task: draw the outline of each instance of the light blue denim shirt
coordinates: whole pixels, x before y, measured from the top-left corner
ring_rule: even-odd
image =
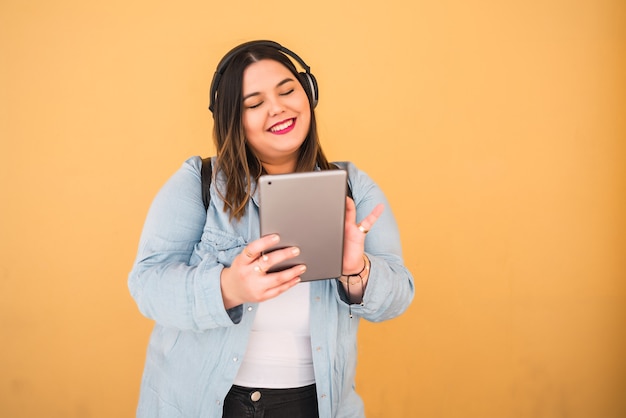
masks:
[[[221,418],[224,399],[234,380],[246,349],[248,338],[258,305],[251,302],[229,310],[224,308],[220,287],[220,274],[244,248],[247,243],[260,237],[257,194],[248,203],[245,216],[239,221],[230,221],[216,188],[225,186],[222,173],[212,182],[210,208],[205,212],[201,194],[201,158],[192,157],[166,182],[153,201],[142,232],[137,257],[129,277],[129,289],[143,315],[155,321],[148,348],[137,413],[138,418],[183,417]],[[385,204],[385,210],[366,237],[365,251],[372,264],[363,303],[350,306],[354,318],[350,319],[343,287],[334,279],[311,282],[310,290],[310,332],[320,417],[364,417],[364,404],[355,391],[356,347],[359,318],[377,322],[396,317],[406,310],[414,296],[413,278],[403,263],[398,227],[383,192],[367,175],[350,163],[337,163],[348,171],[349,183],[357,209],[357,220],[364,218],[379,203]]]

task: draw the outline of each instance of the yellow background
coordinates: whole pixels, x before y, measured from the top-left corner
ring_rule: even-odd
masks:
[[[140,316],[125,286],[146,211],[157,190],[188,156],[213,154],[207,92],[215,66],[226,50],[243,41],[264,38],[278,41],[303,56],[317,77],[321,88],[318,116],[325,151],[332,160],[351,159],[385,188],[401,228],[406,261],[415,277],[416,299],[405,315],[393,321],[362,326],[357,383],[369,417],[482,418],[622,418],[626,416],[625,312],[626,288],[626,3],[621,0],[343,1],[153,1],[1,0],[0,11],[0,417],[133,417],[151,322]]]

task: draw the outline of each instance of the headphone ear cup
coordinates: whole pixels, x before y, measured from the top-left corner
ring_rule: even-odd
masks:
[[[319,98],[319,94],[318,89],[317,82],[313,74],[305,72],[300,72],[299,74],[303,85],[305,89],[311,100],[312,108],[315,108],[318,102]]]

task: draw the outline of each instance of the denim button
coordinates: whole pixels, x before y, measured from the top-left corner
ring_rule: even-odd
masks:
[[[250,398],[253,402],[255,402],[259,401],[261,397],[261,393],[258,391],[253,391],[255,392],[251,393]]]

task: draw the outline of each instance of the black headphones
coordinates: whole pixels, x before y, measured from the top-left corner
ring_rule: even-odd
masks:
[[[295,53],[275,42],[267,40],[258,40],[244,43],[234,48],[225,55],[219,63],[213,78],[210,89],[210,99],[209,110],[213,112],[217,91],[221,77],[234,56],[241,51],[251,46],[261,45],[274,48],[297,61],[305,71],[299,73],[302,83],[304,83],[310,92],[311,104],[313,108],[317,105],[319,95],[317,83],[316,79],[310,71],[310,67]]]

